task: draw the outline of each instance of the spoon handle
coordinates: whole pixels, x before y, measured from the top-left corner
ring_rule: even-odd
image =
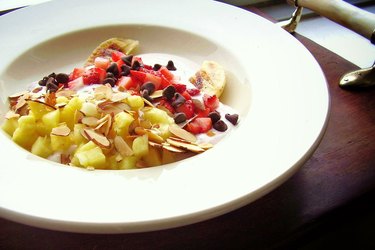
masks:
[[[353,31],[363,36],[368,39],[374,44],[375,42],[375,14],[366,11],[356,7],[348,3],[341,0],[287,0],[288,3],[298,6],[307,8],[322,16],[323,16]]]

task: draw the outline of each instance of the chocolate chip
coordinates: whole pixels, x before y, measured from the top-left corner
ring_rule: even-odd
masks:
[[[173,71],[177,70],[175,66],[174,65],[173,61],[171,60],[169,60],[166,67],[167,69]]]
[[[146,99],[147,100],[152,103],[154,101],[152,97],[150,97],[147,89],[145,89],[142,91],[141,92],[142,97]]]
[[[131,68],[133,70],[139,70],[141,67],[141,63],[139,61],[135,60],[132,65]]]
[[[219,112],[215,111],[211,112],[208,114],[209,119],[210,117],[211,119],[213,124],[214,124],[220,120],[221,118],[221,116]]]
[[[118,66],[116,62],[112,62],[109,67],[108,67],[106,71],[112,73],[116,78],[119,74]]]
[[[111,85],[111,87],[114,87],[115,86],[115,82],[116,82],[114,78],[108,78],[108,77],[104,79],[103,84],[107,84],[107,83]]]
[[[186,102],[186,100],[184,96],[183,96],[179,93],[175,93],[174,96],[174,101],[172,102],[172,106],[176,108],[177,107],[178,107],[184,103]]]
[[[53,77],[49,77],[46,84],[47,91],[52,92],[56,92],[58,88],[58,87],[55,83],[55,79]]]
[[[168,100],[172,100],[176,92],[176,88],[172,85],[170,85],[165,88],[164,89],[162,94],[164,98],[165,97]]]
[[[219,120],[213,124],[213,128],[217,130],[218,131],[223,132],[227,130],[228,128],[226,124],[223,120]]]
[[[227,114],[226,113],[225,118],[234,125],[236,125],[238,121],[238,114]]]
[[[178,113],[177,112],[174,116],[174,120],[176,124],[178,124],[186,121],[187,119],[186,114],[182,112]]]
[[[44,78],[37,83],[41,86],[46,86],[48,78],[49,77],[42,77]]]
[[[158,71],[162,66],[161,64],[154,64],[153,69],[154,71]]]
[[[69,82],[69,75],[64,73],[58,73],[55,78],[55,79],[57,83],[61,83],[64,84]]]
[[[133,57],[133,55],[127,55],[129,56],[125,56],[121,57],[122,60],[126,65],[131,66]]]
[[[130,66],[129,66],[125,64],[124,63],[121,67],[122,73],[121,71],[121,76],[128,76],[130,73],[130,68],[131,70]]]
[[[153,93],[155,90],[155,85],[151,82],[147,82],[143,84],[140,89],[141,91],[146,90],[147,90],[149,95]]]
[[[111,72],[107,72],[106,74],[106,78],[114,78],[115,77],[113,73]]]
[[[56,76],[56,75],[53,71],[52,73],[48,75],[48,79],[50,77],[55,78]]]

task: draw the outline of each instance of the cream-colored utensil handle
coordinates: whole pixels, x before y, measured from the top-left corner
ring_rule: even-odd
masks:
[[[293,5],[297,6],[304,7],[313,11],[318,14],[327,18],[371,40],[372,43],[374,43],[375,35],[374,36],[375,26],[375,14],[366,11],[356,7],[348,3],[341,0],[287,0],[287,2]]]

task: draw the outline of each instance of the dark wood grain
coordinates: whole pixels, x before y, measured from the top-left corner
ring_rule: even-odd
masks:
[[[77,234],[45,230],[19,224],[0,218],[0,249],[185,249],[254,249],[304,247],[305,242],[321,236],[316,232],[322,232],[327,235],[340,223],[350,222],[360,228],[362,224],[355,224],[355,218],[374,210],[375,168],[375,88],[353,92],[343,90],[338,87],[338,79],[347,72],[358,68],[354,65],[297,33],[295,36],[314,56],[323,70],[328,83],[331,100],[331,112],[326,132],[317,150],[298,172],[277,189],[253,203],[232,212],[207,221],[179,228],[145,233],[110,235]],[[361,240],[363,236],[350,235],[355,238],[341,239],[340,242],[351,245],[352,240]],[[372,243],[361,241],[363,248],[375,247]],[[251,9],[261,15],[257,10]]]

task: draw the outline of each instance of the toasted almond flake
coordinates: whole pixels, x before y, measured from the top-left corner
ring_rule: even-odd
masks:
[[[107,85],[101,85],[97,87],[94,89],[94,93],[95,99],[99,100],[104,99],[110,100],[112,96],[113,92],[113,91],[111,86],[106,84]]]
[[[5,114],[5,118],[7,119],[18,118],[20,117],[20,114],[18,114],[11,110],[10,110]]]
[[[24,95],[29,93],[29,91],[23,91],[21,92],[20,92],[10,95],[8,98],[12,99],[22,97],[20,96],[24,96]]]
[[[167,143],[163,143],[162,146],[165,149],[171,152],[180,153],[186,152],[185,150],[178,147],[173,146]]]
[[[38,93],[39,92],[44,88],[40,86],[41,87],[37,87],[32,90],[32,93]]]
[[[119,161],[123,160],[123,156],[122,155],[118,153],[119,154],[116,154],[115,158],[116,162],[121,162]]]
[[[57,108],[62,108],[66,106],[68,104],[66,103],[61,102],[63,103],[58,103],[54,106]]]
[[[169,126],[169,131],[176,136],[190,142],[195,142],[197,139],[195,135],[183,129],[177,125],[176,124],[172,124],[170,125]]]
[[[109,148],[111,147],[111,143],[108,138],[98,133],[93,130],[88,128],[84,128],[83,130],[89,140],[93,141],[94,143],[100,147],[105,148]]]
[[[211,137],[215,136],[216,134],[214,131],[210,130],[206,132],[207,135]]]
[[[84,117],[81,119],[81,123],[82,123],[90,127],[94,127],[98,125],[98,118],[94,117]]]
[[[56,93],[56,97],[71,97],[75,95],[76,93],[76,91],[69,89],[62,89],[61,91],[57,91]]]
[[[114,139],[114,144],[117,151],[118,152],[124,157],[133,155],[134,153],[132,149],[121,136],[116,136]]]
[[[15,106],[14,107],[16,112],[26,105],[27,103],[25,99],[26,98],[21,98],[23,97],[19,98]]]
[[[201,143],[199,144],[198,145],[198,146],[205,150],[207,150],[211,148],[213,148],[213,144],[209,143]]]
[[[51,133],[52,135],[61,136],[69,136],[69,135],[71,131],[69,127],[65,125],[61,125],[61,126],[56,127],[52,129]]]
[[[198,153],[206,151],[197,145],[189,143],[180,142],[173,140],[172,140],[168,138],[167,141],[167,142],[173,146],[180,148],[186,149],[193,152]]]
[[[118,102],[123,100],[127,98],[129,95],[128,93],[122,92],[117,92],[115,93],[111,96],[110,100],[114,102]]]
[[[184,122],[179,124],[178,126],[181,128],[183,128],[189,123],[194,120],[197,116],[198,115],[194,115],[193,117],[189,119]]]
[[[151,141],[148,141],[148,144],[153,147],[161,149],[162,147],[163,149],[163,145],[162,144]]]
[[[61,163],[66,165],[70,163],[71,162],[70,155],[68,154],[61,154],[60,157],[60,161]]]
[[[153,92],[150,96],[150,97],[154,99],[161,98],[163,95],[163,90],[157,90]]]
[[[55,92],[52,92],[48,93],[45,95],[44,102],[49,105],[49,106],[54,107],[56,103],[56,96]]]
[[[148,100],[142,97],[143,100],[148,106],[153,107],[155,106]]]
[[[135,127],[134,130],[135,133],[139,135],[143,135],[147,134],[149,140],[159,143],[165,142],[164,141],[164,139],[154,131],[149,129],[146,129],[142,127]]]

